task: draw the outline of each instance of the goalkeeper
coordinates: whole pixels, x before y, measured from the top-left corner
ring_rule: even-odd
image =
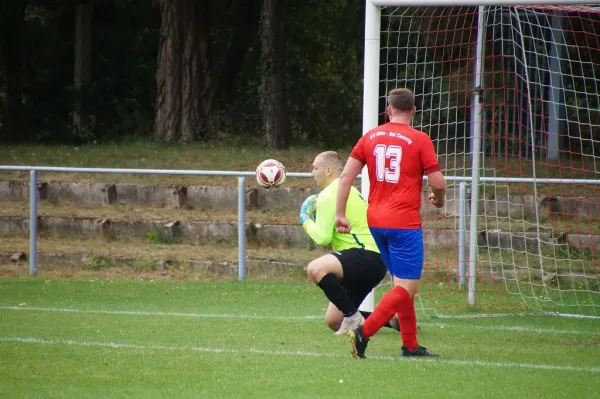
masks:
[[[329,150],[316,156],[313,163],[312,175],[321,191],[319,195],[310,195],[301,206],[300,217],[304,230],[317,245],[324,246],[332,245],[333,252],[318,258],[309,263],[306,270],[309,279],[321,289],[330,301],[325,318],[325,324],[339,335],[345,334],[360,325],[371,313],[357,310],[365,298],[382,280],[388,273],[367,224],[367,204],[356,188],[352,188],[348,199],[346,215],[352,224],[352,234],[340,234],[335,231],[335,218],[337,191],[339,179],[344,164],[339,154]],[[385,325],[399,331],[398,320],[394,318]]]

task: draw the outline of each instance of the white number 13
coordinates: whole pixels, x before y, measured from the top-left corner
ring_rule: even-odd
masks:
[[[400,164],[402,157],[402,147],[392,145],[388,146],[381,144],[377,144],[374,149],[374,154],[376,158],[376,176],[378,181],[383,181],[391,183],[398,183],[400,176]],[[389,167],[386,167],[386,160],[389,159]]]

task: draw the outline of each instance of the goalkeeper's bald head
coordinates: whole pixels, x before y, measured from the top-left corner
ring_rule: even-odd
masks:
[[[337,178],[339,177],[343,169],[344,165],[340,155],[336,152],[332,151],[327,151],[319,154],[315,157],[313,164],[312,176],[316,181],[319,188],[323,189],[333,182]]]
[[[336,176],[340,175],[343,169],[344,165],[343,161],[341,157],[337,152],[333,151],[326,151],[317,155],[316,159],[319,159],[322,163],[322,165],[326,167],[331,169]]]

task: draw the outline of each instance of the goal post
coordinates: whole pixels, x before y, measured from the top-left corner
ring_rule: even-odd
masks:
[[[364,51],[363,106],[362,129],[363,135],[375,127],[379,124],[379,108],[378,110],[380,74],[379,76],[380,60],[379,56],[380,48],[381,8],[375,5],[366,0],[365,17]],[[361,176],[361,191],[363,198],[368,199],[369,195],[369,181],[368,172],[364,166]],[[375,306],[375,300],[374,293],[370,292],[360,306],[360,310],[372,312]]]
[[[545,1],[429,0],[421,1],[365,0],[363,134],[384,121],[386,93],[396,87],[410,87],[416,95],[418,107],[413,126],[431,135],[449,185],[446,207],[438,212],[424,201],[422,209],[426,254],[422,288],[418,301],[421,310],[436,315],[519,313],[572,314],[600,317],[600,112],[600,7],[596,1]],[[371,294],[360,308],[371,311],[375,301]],[[363,172],[362,192],[368,199],[368,176]]]

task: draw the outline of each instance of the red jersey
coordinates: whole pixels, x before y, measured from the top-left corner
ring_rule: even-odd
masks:
[[[440,170],[433,143],[428,135],[405,124],[391,122],[379,126],[365,134],[357,143],[350,156],[362,162],[367,165],[370,183],[369,204],[367,216],[369,227],[382,228],[416,229],[422,226],[420,213],[423,176]]]

